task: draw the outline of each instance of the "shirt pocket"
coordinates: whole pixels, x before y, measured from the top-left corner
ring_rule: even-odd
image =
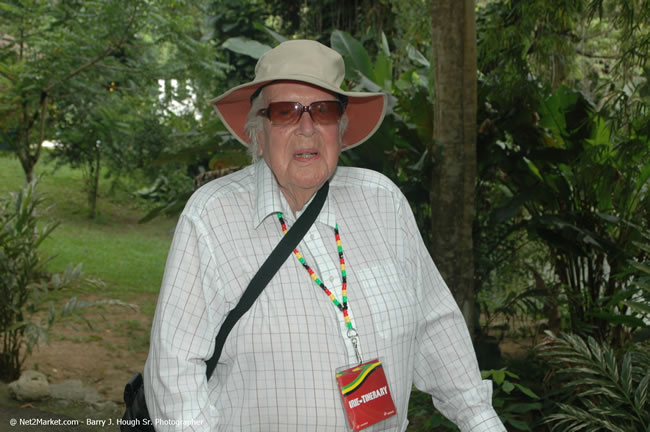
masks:
[[[360,285],[367,300],[377,334],[382,338],[394,342],[412,338],[416,330],[417,322],[416,300],[413,287],[408,284],[403,276],[399,274],[395,265],[391,263],[357,269]]]

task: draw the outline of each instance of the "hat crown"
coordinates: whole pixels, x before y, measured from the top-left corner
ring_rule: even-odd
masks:
[[[309,40],[290,40],[282,43],[266,53],[259,59],[255,69],[255,81],[272,80],[282,76],[309,77],[329,84],[334,87],[339,88],[344,78],[345,71],[344,60],[338,52],[318,42]]]

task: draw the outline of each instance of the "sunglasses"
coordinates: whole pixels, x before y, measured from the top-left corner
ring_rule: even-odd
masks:
[[[270,120],[272,125],[279,126],[293,124],[298,122],[304,112],[308,112],[314,123],[324,125],[333,124],[339,121],[345,109],[345,104],[338,100],[329,100],[325,101],[317,101],[305,106],[298,102],[276,102],[270,103],[268,107],[258,111],[258,115],[265,116]]]

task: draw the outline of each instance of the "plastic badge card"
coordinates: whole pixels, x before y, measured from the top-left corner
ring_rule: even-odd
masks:
[[[361,430],[395,415],[396,410],[385,375],[382,362],[378,360],[373,360],[354,367],[336,371],[336,379],[342,396],[344,408],[352,431]]]

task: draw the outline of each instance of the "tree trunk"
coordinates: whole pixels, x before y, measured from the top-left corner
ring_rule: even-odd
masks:
[[[18,116],[19,120],[19,124],[17,128],[16,140],[11,144],[24,172],[26,182],[29,183],[34,179],[34,167],[35,163],[32,156],[29,143],[30,143],[32,127],[34,123],[27,103],[25,100],[20,106],[20,110]]]
[[[35,164],[30,156],[32,156],[28,153],[22,152],[16,152],[24,172],[25,178],[26,183],[31,183],[34,179],[34,168]]]
[[[89,172],[90,172],[88,185],[89,189],[88,202],[89,200],[89,216],[92,220],[96,218],[97,199],[98,195],[99,182],[101,163],[101,150],[98,143],[95,144],[94,160],[89,162]]]
[[[473,0],[432,0],[433,55],[435,90],[433,148],[434,167],[431,197],[433,238],[433,257],[444,279],[450,287],[470,329],[470,333],[474,335],[474,269],[472,227],[474,212],[476,161],[477,77],[475,12]]]

